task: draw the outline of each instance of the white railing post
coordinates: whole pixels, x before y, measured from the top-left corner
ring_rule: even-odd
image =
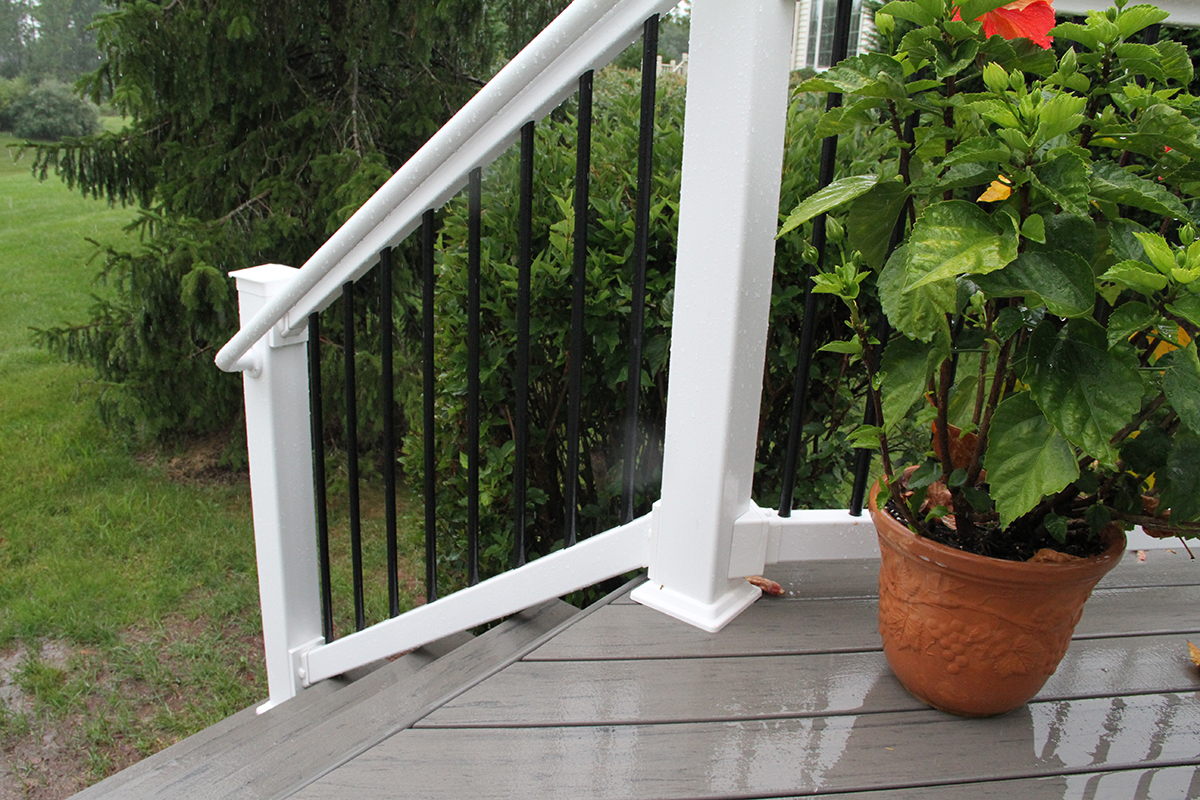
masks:
[[[302,686],[297,666],[303,653],[323,642],[319,593],[306,347],[307,327],[290,337],[282,337],[276,327],[263,336],[250,350],[250,368],[244,372],[244,397],[253,513],[264,640],[270,700],[259,708],[259,713],[296,695]],[[243,325],[295,276],[297,269],[279,265],[264,265],[231,273],[238,285],[240,318]]]
[[[719,629],[759,596],[759,590],[729,572],[736,520],[749,510],[771,290],[788,91],[795,0],[693,0],[677,263],[661,502],[656,507],[655,541],[648,582],[633,592],[636,600],[709,631]],[[759,538],[765,558],[765,527]]]

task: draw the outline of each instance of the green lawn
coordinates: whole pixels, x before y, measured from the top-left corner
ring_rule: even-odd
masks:
[[[100,423],[92,399],[98,390],[86,369],[66,364],[33,344],[31,329],[85,318],[95,287],[87,237],[109,244],[121,240],[132,212],[79,196],[54,179],[40,184],[29,174],[28,157],[14,163],[8,137],[0,137],[0,683],[9,688],[0,698],[0,749],[14,768],[0,777],[0,796],[62,796],[265,696],[247,480],[239,476],[221,481],[186,479],[192,454],[181,462],[164,453],[137,453]]]
[[[0,136],[0,796],[62,797],[266,697],[248,480],[215,467],[224,439],[188,443],[171,452],[132,445],[102,424],[93,401],[100,390],[87,369],[66,363],[34,344],[32,329],[85,320],[93,296],[108,289],[95,284],[92,239],[107,245],[122,242],[133,212],[80,196],[53,178],[41,184],[30,176],[28,156],[14,164],[11,137]],[[373,621],[386,617],[386,568],[381,487],[369,483],[362,488],[368,616]],[[407,490],[400,493],[402,607],[410,608],[423,593],[422,541],[417,503]],[[329,498],[337,631],[353,630],[344,497]]]
[[[106,643],[130,624],[159,619],[199,600],[223,612],[243,607],[253,593],[253,554],[246,481],[186,484],[171,479],[156,457],[138,456],[102,425],[90,400],[98,390],[87,370],[67,364],[34,345],[30,329],[84,318],[93,293],[106,290],[93,284],[94,268],[86,263],[95,248],[84,237],[110,244],[119,241],[133,213],[70,193],[59,181],[36,182],[28,173],[27,162],[5,157],[0,172],[0,208],[6,209],[0,229],[0,377],[0,568],[0,646],[18,637],[68,637],[86,643]]]

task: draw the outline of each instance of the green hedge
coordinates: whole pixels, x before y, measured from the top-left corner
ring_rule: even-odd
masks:
[[[582,421],[580,534],[585,536],[618,524],[622,477],[637,150],[639,90],[636,72],[609,68],[597,77],[593,128]],[[573,109],[567,106],[536,127],[530,393],[529,494],[526,511],[530,558],[560,547],[564,528],[568,347],[569,343],[576,127]],[[515,339],[517,158],[515,148],[484,172],[482,259],[481,561],[485,577],[507,567],[511,547]],[[659,81],[641,387],[637,511],[643,513],[659,492],[683,140],[684,82],[667,76]],[[437,440],[439,557],[444,582],[454,586],[464,581],[466,509],[466,303],[467,213],[465,196],[459,196],[442,211],[436,294]],[[844,354],[818,353],[812,367],[811,408],[805,422],[805,447],[810,456],[802,466],[796,503],[807,506],[844,506],[848,499],[853,457],[844,435],[862,421],[861,382]],[[772,508],[778,503],[779,475],[790,412],[806,266],[798,236],[778,245],[755,498]],[[816,130],[824,98],[797,96],[788,117],[782,208],[790,208],[816,188],[820,143]],[[403,409],[412,424],[403,442],[402,464],[418,487],[424,460],[419,366],[402,369]],[[840,168],[867,171],[880,157],[865,131],[844,136]],[[841,337],[841,308],[822,308],[817,345]],[[402,328],[413,321],[420,284],[409,278]],[[418,341],[403,345],[415,357]],[[835,241],[829,257],[841,257]]]
[[[25,95],[13,101],[7,110],[7,116],[11,119],[12,133],[19,138],[42,141],[59,141],[65,138],[76,138],[90,135],[100,130],[99,114],[95,105],[73,94],[69,88],[60,84],[47,83],[37,87]]]

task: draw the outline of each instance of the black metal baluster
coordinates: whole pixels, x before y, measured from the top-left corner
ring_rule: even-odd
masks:
[[[436,472],[434,414],[434,283],[435,214],[433,209],[425,211],[422,220],[422,262],[423,284],[422,291],[423,395],[425,530],[426,601],[431,602],[437,599],[436,542]]]
[[[564,547],[572,546],[578,539],[578,502],[577,495],[579,475],[580,421],[582,394],[582,369],[584,342],[584,312],[588,234],[588,217],[589,209],[593,73],[590,69],[579,78],[579,103],[577,125],[577,151],[574,204],[573,277],[572,312],[568,384],[569,398],[565,492]]]
[[[320,353],[320,313],[312,313],[308,319],[308,346],[310,405],[310,425],[313,454],[314,488],[322,621],[322,634],[326,642],[333,641],[333,623],[328,535],[328,520],[325,475],[325,445],[324,440]]]
[[[530,342],[530,295],[532,252],[532,216],[534,125],[532,121],[523,126],[521,132],[520,189],[518,223],[518,288],[516,313],[517,329],[517,358],[515,382],[516,393],[514,423],[515,432],[514,503],[515,526],[512,559],[512,566],[518,567],[526,563],[526,511],[527,481],[526,458],[528,431],[528,397]]]
[[[803,420],[807,402],[808,376],[811,363],[818,306],[816,294],[812,291],[815,274],[823,268],[826,248],[825,214],[819,214],[813,221],[813,243],[818,255],[817,264],[810,266],[805,289],[804,310],[789,431],[782,478],[782,487],[778,513],[782,517],[790,517],[792,505]],[[832,63],[836,64],[847,57],[852,0],[838,0],[832,46]],[[823,139],[818,188],[824,188],[832,182],[835,165],[838,136]],[[841,93],[830,92],[827,97],[827,111],[840,107],[842,100]]]
[[[654,119],[656,91],[656,61],[658,45],[659,16],[655,14],[645,21],[643,35],[642,86],[639,132],[637,205],[635,211],[635,240],[634,244],[629,354],[625,423],[622,505],[622,523],[633,520],[636,477],[638,434],[638,409],[640,394],[649,221],[652,184]]]
[[[353,281],[343,285],[344,363],[346,415],[346,435],[351,545],[356,630],[361,630],[366,626],[363,587],[357,433],[355,361]]]
[[[467,505],[468,519],[467,532],[468,586],[479,583],[479,459],[480,437],[479,402],[480,388],[480,268],[481,234],[481,168],[470,171],[468,198],[468,277],[467,351],[468,355],[467,384],[468,441],[467,446]]]
[[[849,508],[850,516],[861,516],[866,494],[870,466],[875,450],[874,448],[858,448],[856,451],[855,476]],[[876,413],[874,401],[874,389],[868,385],[863,425],[870,426],[879,424]],[[878,370],[882,355],[882,351],[890,335],[890,327],[885,318],[881,323],[878,338],[881,344],[875,359],[874,368]],[[903,225],[902,219],[897,225]]]
[[[394,617],[400,614],[398,571],[396,489],[395,465],[396,457],[394,415],[394,377],[393,370],[394,348],[392,269],[392,248],[385,248],[380,253],[380,295],[382,395],[384,464],[383,473],[385,488],[385,528],[388,576],[389,617]]]
[[[850,516],[861,516],[867,492],[870,466],[874,452],[874,448],[861,448],[856,451],[855,476],[849,508]],[[894,225],[884,261],[889,258],[902,241],[907,227],[907,219],[906,210],[902,210]],[[880,346],[877,351],[876,370],[881,362],[883,352],[891,335],[890,326],[887,319],[883,316],[877,336]],[[874,388],[867,386],[866,411],[864,415],[864,425],[870,426],[880,424],[875,411],[874,398]],[[911,145],[915,142],[915,131],[920,115],[915,112],[906,119],[903,131],[904,141]]]

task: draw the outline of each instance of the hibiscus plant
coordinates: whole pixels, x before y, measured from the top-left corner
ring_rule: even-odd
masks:
[[[850,258],[817,274],[813,290],[842,298],[849,310],[850,339],[831,346],[860,359],[868,372],[875,423],[857,430],[855,442],[882,450],[881,498],[917,532],[975,552],[1020,559],[1045,546],[1080,555],[1099,551],[1098,532],[1110,523],[1139,524],[1192,538],[1200,531],[1200,374],[1195,338],[1200,330],[1200,248],[1195,215],[1200,184],[1199,100],[1185,92],[1194,72],[1186,48],[1173,41],[1154,41],[1154,28],[1169,15],[1152,6],[1125,4],[1090,13],[1083,24],[1058,24],[1047,0],[895,0],[878,12],[875,24],[886,41],[900,19],[917,26],[892,43],[892,54],[872,53],[850,59],[801,85],[802,90],[841,93],[843,104],[825,115],[819,134],[836,135],[863,125],[883,125],[895,135],[889,155],[872,174],[843,177],[801,203],[780,229],[781,236],[832,210],[843,214]],[[899,423],[931,405],[934,411],[929,459],[905,479],[892,459],[888,441]],[[887,323],[876,325],[859,303],[872,283]],[[1050,48],[1051,37],[1070,45],[1058,58]]]

